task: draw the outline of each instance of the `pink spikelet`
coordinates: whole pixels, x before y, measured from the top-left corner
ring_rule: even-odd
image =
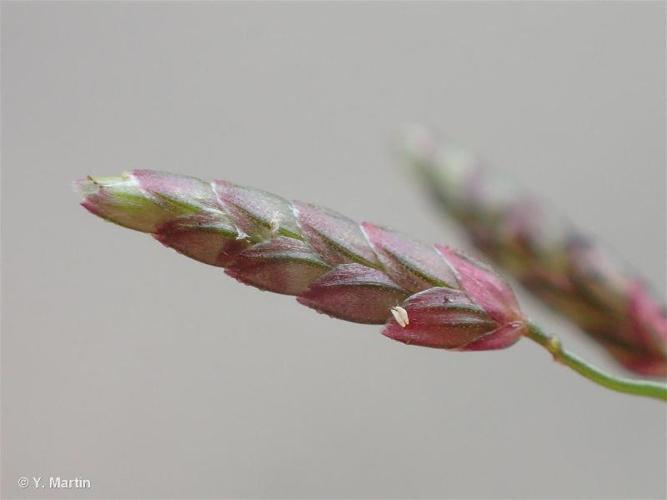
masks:
[[[667,311],[647,286],[622,265],[608,257],[601,248],[571,225],[544,208],[543,204],[502,178],[476,158],[449,142],[438,143],[430,132],[421,128],[413,128],[405,135],[403,148],[408,160],[422,176],[426,188],[445,211],[461,224],[475,246],[496,265],[514,277],[531,292],[557,312],[568,318],[599,343],[620,363],[631,371],[648,376],[667,376]],[[464,284],[478,288],[473,282],[476,271],[460,274]],[[482,299],[487,312],[491,315],[498,306]],[[456,266],[461,261],[453,254],[448,254],[450,263]],[[491,281],[482,279],[488,285]]]
[[[309,204],[289,201],[273,194],[223,181],[205,182],[194,178],[144,170],[140,170],[109,178],[86,177],[76,183],[83,196],[82,206],[99,217],[126,227],[151,234],[164,245],[203,263],[224,268],[226,273],[241,282],[267,291],[296,296],[300,303],[326,315],[353,322],[384,325],[383,335],[403,343],[456,350],[484,350],[505,348],[516,342],[526,331],[526,321],[509,286],[488,267],[448,247],[423,244],[397,232],[369,223],[359,224],[338,213]],[[650,312],[640,300],[638,306]]]

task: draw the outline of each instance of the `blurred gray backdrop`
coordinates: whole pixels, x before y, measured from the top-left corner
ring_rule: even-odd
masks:
[[[462,246],[466,242],[427,203],[391,149],[392,136],[403,122],[425,122],[467,145],[547,199],[609,245],[653,284],[662,298],[665,293],[665,8],[663,3],[46,3],[2,3],[2,498],[240,497],[245,498],[665,498],[666,492],[665,405],[603,390],[555,365],[544,351],[525,341],[504,352],[462,354],[404,346],[381,337],[379,328],[335,321],[295,304],[293,299],[241,286],[218,270],[184,258],[147,237],[98,220],[80,208],[70,181],[85,174],[112,175],[138,167],[225,179],[338,209],[350,216],[392,226],[428,241],[439,240]],[[579,353],[613,370],[606,357],[566,323],[546,314],[534,301],[521,297],[525,309]],[[92,489],[57,491],[17,487],[20,476],[87,478]]]

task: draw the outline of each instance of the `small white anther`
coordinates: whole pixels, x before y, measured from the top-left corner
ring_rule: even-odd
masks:
[[[393,306],[390,310],[394,318],[399,325],[404,328],[409,324],[409,318],[408,313],[403,307],[399,306]]]
[[[279,230],[280,228],[280,224],[282,220],[282,216],[280,212],[276,211],[277,212],[274,212],[270,220],[270,230],[272,234],[276,234]]]

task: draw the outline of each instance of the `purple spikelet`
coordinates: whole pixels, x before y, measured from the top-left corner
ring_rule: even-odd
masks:
[[[273,194],[223,181],[206,182],[190,177],[140,170],[115,178],[86,178],[77,183],[84,197],[82,205],[94,214],[117,224],[151,234],[163,244],[199,261],[224,268],[227,274],[242,282],[264,290],[295,296],[300,303],[330,316],[359,323],[384,324],[384,335],[404,343],[457,350],[500,349],[514,344],[525,331],[526,323],[510,287],[489,268],[447,247],[427,245],[396,232],[370,223],[359,224],[335,212],[309,204],[289,201]]]
[[[499,176],[479,160],[447,141],[438,144],[428,130],[413,128],[405,135],[404,151],[412,164],[423,177],[426,187],[433,195],[438,204],[457,220],[468,234],[473,244],[500,268],[517,278],[526,288],[557,312],[568,318],[599,343],[620,363],[630,370],[643,375],[667,377],[667,310],[645,284],[622,265],[612,259],[597,245],[567,222],[545,209],[542,203]],[[496,306],[487,303],[491,310]]]

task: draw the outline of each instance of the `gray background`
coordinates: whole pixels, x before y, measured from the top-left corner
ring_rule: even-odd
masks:
[[[391,136],[404,121],[426,122],[482,153],[612,246],[665,297],[665,7],[659,3],[593,3],[391,4],[2,3],[2,447],[3,497],[416,497],[489,498],[657,498],[666,496],[665,405],[602,390],[552,363],[546,353],[525,341],[504,352],[462,354],[402,346],[379,336],[379,328],[334,321],[295,304],[293,299],[242,287],[218,270],[183,258],[147,237],[97,220],[78,206],[70,181],[85,174],[112,175],[137,166],[235,181],[338,209],[351,216],[390,225],[424,239],[464,244],[464,240],[435,214],[390,150]],[[525,297],[523,307],[582,355],[615,370],[598,349]],[[20,475],[90,478],[93,489],[67,492],[19,490],[15,482]]]

